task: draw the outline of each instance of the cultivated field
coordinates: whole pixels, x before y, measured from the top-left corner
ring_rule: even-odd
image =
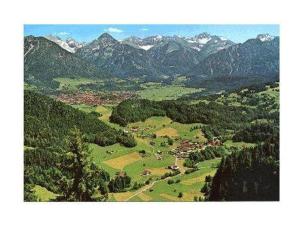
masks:
[[[158,101],[165,100],[173,100],[188,94],[196,93],[197,92],[201,92],[203,89],[190,88],[175,84],[166,86],[164,86],[159,83],[156,83],[151,82],[141,85],[142,90],[138,91],[137,93],[141,98],[146,99]]]

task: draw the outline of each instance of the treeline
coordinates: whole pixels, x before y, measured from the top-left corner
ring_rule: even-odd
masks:
[[[113,144],[119,142],[129,147],[135,146],[135,141],[132,136],[121,131],[118,131],[110,127],[98,119],[97,116],[91,113],[89,114],[78,110],[61,102],[56,101],[50,98],[31,91],[24,91],[24,142],[25,146],[38,147],[46,147],[58,145],[61,145],[64,138],[71,128],[75,126],[85,134],[86,141],[95,143],[104,146]]]
[[[188,158],[185,160],[184,165],[186,167],[192,168],[196,167],[196,164],[203,161],[212,159],[225,156],[226,155],[230,154],[230,151],[224,147],[222,146],[217,147],[209,146],[202,150],[195,152],[190,153]]]
[[[143,121],[152,116],[164,116],[167,114],[166,113],[161,106],[159,102],[152,101],[143,99],[130,99],[122,102],[116,107],[113,109],[112,114],[110,117],[110,121],[118,124],[122,126],[126,126],[129,123],[140,121]]]
[[[233,152],[232,154],[222,158],[221,163],[214,177],[211,185],[211,189],[207,197],[209,201],[279,201],[279,146],[278,139],[276,143],[271,143],[269,142],[263,145],[260,145],[252,149],[246,149],[242,151]]]
[[[125,100],[112,110],[113,111],[109,121],[125,126],[129,123],[133,122],[142,121],[152,116],[167,116],[174,121],[182,123],[201,123],[208,124],[229,129],[234,129],[240,126],[238,124],[243,124],[252,120],[260,117],[259,112],[248,107],[226,106],[213,102],[208,103],[208,104],[201,102],[197,104],[190,105],[183,101],[161,101],[159,102],[141,99],[134,99],[130,100]]]
[[[270,139],[278,140],[279,138],[279,128],[278,124],[268,123],[255,123],[236,132],[233,137],[233,141],[238,141],[236,142],[243,141],[252,143],[261,142]]]

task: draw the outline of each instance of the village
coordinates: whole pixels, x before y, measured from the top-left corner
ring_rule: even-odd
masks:
[[[210,146],[218,146],[222,145],[222,143],[218,138],[214,138],[212,141],[208,141],[207,143],[192,142],[188,140],[185,140],[181,141],[180,145],[176,148],[171,151],[178,159],[181,159],[188,158],[188,157],[191,152],[203,150],[207,147]]]
[[[57,96],[57,100],[67,104],[71,104],[73,105],[80,104],[84,104],[94,106],[106,104],[117,104],[127,99],[134,97],[136,95],[132,92],[127,91],[117,92],[112,92],[108,94],[106,93],[96,93],[88,91],[82,91],[84,92],[68,93],[61,93]]]
[[[205,150],[205,148],[210,146],[214,147],[221,146],[222,142],[216,137],[209,141],[203,142],[197,141],[193,141],[189,139],[183,139],[180,137],[173,137],[175,142],[178,142],[172,149],[167,152],[175,157],[175,163],[167,166],[166,169],[170,169],[174,172],[179,172],[180,168],[177,164],[177,160],[182,160],[188,158],[191,153],[193,152]],[[158,138],[157,137],[156,133],[149,132],[157,127],[153,126],[141,127],[135,125],[126,130],[124,128],[124,132],[128,133],[130,132],[136,135],[136,137],[143,139],[150,139],[149,144],[155,148],[156,143],[155,143],[154,139]],[[157,160],[163,160],[163,154],[162,150],[157,150],[157,148],[154,152],[154,156],[155,156]],[[142,171],[141,176],[148,176],[152,174],[151,170],[146,169]],[[145,157],[145,151],[140,151],[141,157]],[[169,139],[171,138],[167,135],[162,137]]]

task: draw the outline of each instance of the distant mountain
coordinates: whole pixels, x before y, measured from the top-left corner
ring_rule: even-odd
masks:
[[[142,77],[146,80],[153,81],[160,81],[165,75],[172,76],[180,74],[187,75],[189,85],[196,86],[212,80],[217,82],[212,87],[221,86],[227,84],[231,87],[233,82],[238,86],[247,80],[254,82],[262,82],[278,78],[279,70],[279,38],[266,34],[262,34],[241,44],[237,44],[223,37],[202,33],[193,37],[167,36],[156,35],[144,38],[132,37],[119,41],[106,32],[88,44],[81,44],[72,39],[64,41],[51,35],[46,38],[29,36],[25,38],[24,54],[25,70],[25,82],[50,82],[56,77],[96,77],[106,75],[125,78],[132,77]]]
[[[175,37],[170,40],[166,39],[160,43],[151,48],[147,52],[153,60],[153,66],[158,70],[167,75],[184,74],[192,68],[199,63],[200,56],[197,50],[190,48],[188,43],[184,40],[180,38],[175,38]]]
[[[165,40],[165,37],[158,35],[154,36],[150,36],[145,38],[141,38],[133,36],[125,39],[121,42],[124,44],[127,44],[133,46],[133,47],[143,49],[147,51],[148,50],[154,46],[160,43]]]
[[[263,42],[268,41],[272,41],[275,37],[272,36],[268,34],[260,34],[257,36],[257,40],[258,39]]]
[[[141,76],[145,75],[150,76],[157,75],[158,73],[152,66],[152,59],[148,55],[145,50],[137,48],[127,44],[122,43],[118,41],[108,34],[104,32],[99,38],[95,40],[83,47],[79,49],[76,53],[77,56],[92,63],[98,67],[102,71],[106,73],[118,76],[126,77],[131,76]]]
[[[235,44],[235,43],[223,37],[220,37],[215,35],[211,35],[207,33],[202,33],[193,37],[187,38],[184,39],[189,43],[190,47],[198,51],[200,55],[200,59],[203,59],[209,55],[221,50],[229,47]]]
[[[69,38],[64,41],[60,38],[58,36],[48,35],[49,36],[45,36],[45,38],[57,44],[64,49],[72,53],[75,53],[77,50],[85,45],[85,43],[80,43],[73,39],[74,38]]]
[[[261,40],[261,36],[255,39],[250,39],[242,44],[238,44],[222,50],[210,55],[189,71],[190,83],[195,85],[201,83],[201,80],[224,77],[230,79],[236,77],[244,77],[249,78],[254,77],[261,78],[266,80],[271,79],[277,79],[279,74],[279,37],[275,37],[267,41]]]
[[[201,53],[203,59],[208,55],[216,52],[223,49],[235,44],[235,43],[223,37],[207,34],[209,33],[202,33],[192,37],[181,37],[176,35],[172,36],[160,36],[162,35],[150,36],[145,38],[141,38],[133,36],[125,39],[122,42],[130,45],[134,47],[143,49],[148,50],[155,46],[167,41],[186,41],[188,44],[188,46],[200,52],[202,51],[204,53]]]
[[[208,33],[203,33],[189,38],[177,36],[163,36],[159,35],[142,38],[132,36],[124,40],[121,42],[137,48],[146,50],[149,55],[153,61],[153,66],[156,70],[161,72],[162,74],[169,75],[182,74],[187,72],[202,60],[211,54],[234,45],[235,43],[222,37],[209,35]]]
[[[43,37],[39,37],[27,36],[24,40],[24,75],[25,81],[29,83],[33,83],[37,85],[47,85],[53,82],[53,78],[60,77],[95,77],[100,75],[96,66],[85,61],[77,57],[73,54],[65,50],[55,43]]]

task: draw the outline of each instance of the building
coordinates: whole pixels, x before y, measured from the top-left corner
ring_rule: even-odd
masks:
[[[146,176],[151,175],[151,171],[146,169],[142,172],[143,177],[144,176]]]
[[[179,167],[176,165],[171,165],[167,167],[170,169],[173,170],[179,170]]]

